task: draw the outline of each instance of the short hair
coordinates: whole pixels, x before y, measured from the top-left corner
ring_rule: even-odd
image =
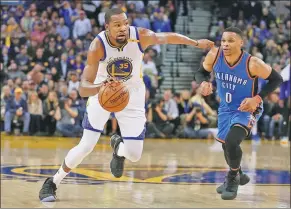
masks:
[[[240,36],[242,39],[243,37],[243,33],[239,28],[235,27],[229,27],[225,29],[224,32],[233,32]]]
[[[125,12],[121,9],[119,8],[112,8],[114,9],[109,9],[105,14],[105,23],[108,24],[110,22],[111,16],[121,14]]]

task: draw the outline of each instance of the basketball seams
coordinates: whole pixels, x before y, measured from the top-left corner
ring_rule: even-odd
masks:
[[[109,108],[114,108],[120,105],[122,102],[114,106],[113,106]],[[129,100],[129,93],[125,100],[125,102],[128,98]],[[124,102],[124,101],[123,100],[123,102]]]
[[[104,105],[113,97],[119,92],[125,88],[127,87],[124,86],[121,88],[112,95],[106,100],[107,101],[102,104]],[[105,90],[104,89],[104,91],[105,91]],[[102,95],[101,96],[102,98]]]

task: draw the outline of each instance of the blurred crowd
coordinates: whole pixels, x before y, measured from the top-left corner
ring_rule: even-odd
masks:
[[[16,5],[1,5],[1,74],[1,127],[7,134],[40,135],[53,135],[75,137],[82,135],[81,123],[86,107],[86,99],[80,98],[77,90],[86,62],[86,52],[91,42],[104,28],[105,21],[104,16],[108,9],[117,7],[126,12],[131,25],[147,28],[157,32],[168,32],[173,31],[176,18],[175,6],[172,0],[150,1],[48,1],[43,0],[35,1],[21,1]],[[161,51],[159,46],[154,46],[145,52],[143,63],[144,81],[150,92],[151,98],[155,97],[156,92],[161,83],[160,56]],[[104,134],[115,133],[117,128],[116,121],[113,116]]]
[[[41,135],[73,137],[79,137],[82,133],[82,121],[86,108],[86,98],[80,98],[77,90],[83,70],[86,64],[86,52],[91,42],[99,32],[104,29],[104,14],[110,8],[118,7],[127,13],[131,25],[147,28],[157,32],[173,32],[177,16],[178,1],[165,0],[155,1],[146,0],[142,1],[43,1],[27,1],[23,5],[9,6],[1,6],[1,72],[1,128],[6,134]],[[193,81],[192,88],[177,92],[167,89],[161,95],[159,90],[163,80],[162,69],[161,50],[159,46],[153,46],[145,51],[142,66],[144,81],[147,88],[145,109],[147,118],[147,137],[158,138],[180,137],[185,138],[213,138],[216,134],[218,99],[215,94],[207,97],[201,96],[198,85]],[[218,19],[211,24],[210,36],[219,44],[223,29],[231,25],[237,26],[244,31],[246,44],[245,49],[253,55],[262,59],[279,72],[290,63],[290,15],[277,15],[271,5],[265,5],[259,2],[254,13],[249,13],[244,4],[233,5],[233,9],[227,12],[216,10],[223,7],[216,7],[213,12],[217,14],[225,14],[225,16],[217,15]],[[282,135],[283,129],[283,107],[290,92],[290,81],[284,87],[269,96],[265,102],[265,112],[259,127],[260,133],[269,138]],[[104,128],[104,135],[111,135],[119,131],[116,119],[113,114]],[[264,85],[264,81],[260,80],[260,87]],[[183,8],[187,4],[183,0]],[[187,15],[185,8],[183,15]]]

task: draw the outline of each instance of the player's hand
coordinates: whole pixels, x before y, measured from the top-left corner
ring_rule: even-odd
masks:
[[[115,77],[111,77],[107,78],[104,82],[103,80],[103,85],[105,85],[105,86],[113,82],[122,82]]]
[[[197,48],[204,49],[208,49],[213,47],[214,46],[214,42],[211,41],[207,39],[201,39],[196,41],[198,41],[198,46],[196,46]]]
[[[200,91],[203,96],[207,96],[213,93],[212,83],[204,81],[200,84]]]
[[[250,112],[252,113],[256,111],[259,106],[259,104],[256,99],[257,98],[252,97],[254,98],[245,98],[241,103],[239,108],[237,109],[243,112]]]

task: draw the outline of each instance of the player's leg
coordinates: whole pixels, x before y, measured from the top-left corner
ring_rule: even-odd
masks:
[[[239,173],[241,162],[243,152],[240,146],[241,142],[248,136],[253,125],[259,118],[260,114],[254,116],[250,113],[244,112],[238,112],[233,115],[231,122],[231,127],[225,139],[225,148],[228,161],[230,169],[227,176],[226,181],[226,188],[222,193],[221,198],[226,200],[230,200],[234,199],[237,195],[238,186],[240,185],[240,180],[241,178]]]
[[[130,118],[126,116],[119,118],[117,115],[117,119],[120,127],[122,137],[116,134],[111,137],[111,145],[113,149],[113,158],[110,164],[111,171],[114,176],[118,178],[122,176],[124,167],[124,162],[126,158],[132,162],[137,162],[141,158],[143,147],[143,143],[145,135],[145,119],[137,117],[138,118]]]
[[[83,160],[86,156],[92,152],[95,146],[98,141],[103,128],[109,117],[110,113],[104,110],[99,104],[97,98],[93,97],[89,99],[87,108],[87,112],[84,117],[82,125],[84,129],[83,131],[83,135],[78,145],[71,149],[68,153],[63,163],[57,173],[52,177],[47,179],[44,183],[41,190],[40,189],[39,197],[41,201],[45,202],[56,201],[56,190],[61,182],[67,175],[70,171],[78,166]]]
[[[133,90],[130,95],[130,99],[129,103],[125,109],[120,112],[115,113],[120,129],[122,137],[116,134],[111,137],[111,145],[113,149],[113,158],[110,165],[111,171],[114,176],[118,178],[122,176],[124,167],[124,163],[125,159],[135,162],[139,160],[141,156],[143,148],[143,142],[145,135],[145,124],[146,122],[144,105],[145,91],[144,87]]]
[[[218,132],[216,140],[222,143],[222,148],[224,152],[224,157],[227,164],[228,165],[229,165],[229,161],[226,148],[225,141],[228,134],[230,130],[230,126],[232,117],[230,112],[219,112],[218,117]],[[244,185],[248,183],[250,179],[249,178],[247,175],[242,172],[241,168],[239,168],[240,178],[240,185]],[[226,175],[224,183],[222,184],[216,189],[217,193],[221,194],[225,189],[226,187],[227,177]]]

